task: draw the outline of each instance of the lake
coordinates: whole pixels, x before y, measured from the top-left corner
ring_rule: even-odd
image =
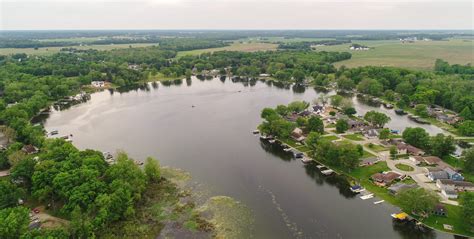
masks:
[[[135,159],[143,160],[148,156],[156,157],[164,165],[183,169],[191,173],[193,180],[207,187],[211,194],[230,196],[243,203],[251,209],[255,218],[254,238],[454,238],[448,234],[432,231],[422,233],[408,226],[393,223],[390,214],[399,211],[394,207],[385,203],[374,205],[372,200],[362,200],[350,193],[348,183],[344,178],[335,176],[323,177],[313,166],[305,166],[298,160],[294,160],[282,151],[260,141],[252,132],[261,121],[260,112],[265,107],[273,107],[296,100],[305,100],[310,102],[321,94],[310,88],[294,90],[275,87],[259,81],[251,84],[218,79],[208,80],[193,79],[177,85],[166,86],[160,83],[148,84],[147,87],[122,93],[106,91],[93,94],[91,100],[63,111],[53,111],[45,123],[46,130],[59,129],[60,135],[74,134],[74,145],[81,149],[90,148],[105,151],[125,150]],[[401,130],[405,127],[424,127],[432,133],[441,132],[439,128],[428,125],[420,125],[383,108],[378,109],[389,114],[392,119],[388,126]],[[377,108],[358,103],[354,100],[358,115]]]

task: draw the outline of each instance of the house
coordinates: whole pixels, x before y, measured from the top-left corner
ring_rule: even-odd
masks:
[[[39,152],[39,149],[36,147],[32,145],[26,145],[22,147],[22,151],[26,153],[27,154],[35,154]]]
[[[307,117],[307,116],[311,115],[311,112],[307,110],[305,110],[303,111],[298,113],[299,116]]]
[[[304,138],[303,131],[299,128],[295,128],[291,133],[291,137],[297,141],[300,142],[304,141],[305,137]]]
[[[407,154],[407,144],[406,144],[402,142],[401,142],[396,145],[397,149],[397,154],[399,154],[403,155]]]
[[[91,85],[96,88],[100,88],[105,86],[105,81],[93,81],[92,80]]]
[[[435,165],[439,164],[442,160],[438,157],[434,156],[428,156],[426,157],[422,157],[424,162],[429,165]]]
[[[368,129],[370,130],[366,131],[365,136],[368,138],[377,138],[379,135],[379,131],[375,129]]]
[[[408,154],[418,156],[423,155],[425,152],[420,149],[408,144],[407,145],[406,150]]]
[[[270,74],[263,73],[258,76],[262,77],[270,77]]]
[[[313,113],[318,114],[322,114],[324,112],[325,108],[323,105],[315,105],[311,108],[313,109]]]
[[[400,179],[404,176],[394,172],[384,172],[382,173],[377,173],[371,176],[372,179],[376,185],[381,186],[386,186],[390,184],[395,180],[398,179]]]
[[[419,165],[420,163],[425,162],[424,158],[420,156],[412,156],[408,158],[416,164],[414,165]]]
[[[455,190],[458,191],[474,191],[474,184],[470,182],[462,181],[456,181],[449,179],[440,179],[436,180],[436,186],[441,189],[448,187],[450,187]]]
[[[429,170],[429,171],[427,176],[430,180],[435,181],[439,179],[449,179],[449,176],[447,172],[438,168],[432,168],[427,170]]]
[[[363,122],[356,120],[351,119],[347,120],[347,122],[348,124],[350,129],[358,128],[359,127],[364,126],[364,122]]]
[[[441,194],[447,198],[450,199],[457,199],[458,195],[456,191],[454,189],[450,188],[444,188],[441,190]]]
[[[136,64],[129,64],[128,67],[128,69],[135,70],[139,70],[140,68],[140,66]]]
[[[464,177],[459,173],[454,170],[450,167],[445,167],[444,170],[448,175],[450,177],[448,178],[454,181],[464,181]]]
[[[368,157],[370,158],[365,158],[361,161],[359,165],[362,166],[367,166],[372,165],[380,161],[382,161],[377,157]]]
[[[447,211],[446,210],[445,206],[441,204],[438,204],[433,208],[432,213],[433,214],[439,216],[446,216]]]
[[[407,184],[399,182],[390,186],[388,189],[391,194],[396,195],[402,191],[408,189],[412,188],[416,188],[419,186],[416,184]]]

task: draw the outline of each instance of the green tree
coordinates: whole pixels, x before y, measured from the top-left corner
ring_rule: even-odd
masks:
[[[390,130],[386,128],[385,128],[381,130],[379,134],[379,139],[388,139],[390,135]]]
[[[397,146],[391,146],[390,149],[390,154],[392,159],[395,159],[398,153],[398,151],[396,147]]]
[[[369,111],[364,115],[364,119],[370,123],[372,125],[381,128],[383,128],[385,124],[389,122],[391,119],[391,118],[383,113],[382,113],[375,111]]]
[[[305,140],[305,143],[310,149],[315,150],[316,150],[316,148],[320,139],[321,139],[321,134],[318,133],[314,131],[313,131],[309,133]]]
[[[337,81],[337,85],[338,89],[343,90],[349,91],[355,88],[355,84],[353,80],[344,76],[341,76]]]
[[[324,132],[324,125],[323,121],[319,118],[315,116],[312,116],[308,119],[306,127],[309,132],[317,132],[321,134],[325,133]]]
[[[14,239],[18,238],[28,230],[29,220],[29,210],[24,207],[16,207],[14,208],[7,208],[0,210],[0,238],[9,239]]]
[[[459,124],[458,129],[461,134],[465,136],[474,136],[474,120],[467,120]]]
[[[469,107],[470,106],[466,106],[460,113],[459,116],[460,116],[467,120],[470,120],[474,118],[472,113]]]
[[[405,142],[419,148],[426,149],[429,145],[430,139],[429,135],[423,128],[417,127],[414,128],[408,127],[403,131],[402,135],[402,139],[403,138]]]
[[[383,92],[383,85],[376,80],[374,79],[366,78],[359,82],[357,89],[358,91],[363,93],[375,96],[380,96]]]
[[[15,185],[7,181],[0,180],[0,209],[5,209],[3,208],[11,207],[17,205],[18,201],[20,198],[24,193],[24,191],[19,188]]]
[[[462,216],[464,220],[471,228],[471,230],[474,230],[474,192],[465,192],[461,194],[459,202],[460,202],[460,206],[462,207]]]
[[[448,156],[454,152],[456,150],[454,138],[451,136],[446,136],[440,133],[430,139],[430,148],[431,154],[432,154],[441,158]]]
[[[330,101],[331,105],[336,108],[338,108],[342,103],[344,99],[344,97],[339,95],[333,95],[332,97],[331,95]]]
[[[348,109],[347,107],[344,111],[344,114],[349,115],[353,115],[357,113],[355,109],[356,108],[350,107]]]
[[[464,150],[462,159],[464,162],[464,170],[469,173],[474,174],[474,148]]]
[[[403,210],[422,216],[427,216],[439,202],[439,198],[437,194],[433,191],[429,191],[423,188],[414,188],[410,189],[404,190],[399,193],[397,197],[400,204]]]
[[[348,130],[349,126],[346,120],[342,119],[338,119],[340,120],[337,120],[336,125],[336,132],[339,133],[343,133]]]
[[[145,174],[146,175],[149,182],[157,182],[160,180],[161,176],[160,168],[158,160],[155,159],[151,157],[148,157],[145,164],[144,168]]]
[[[303,83],[304,79],[305,79],[305,75],[303,71],[299,70],[294,70],[292,74],[293,79],[294,77],[295,82],[299,84]]]
[[[12,169],[11,172],[11,177],[14,179],[18,180],[22,180],[24,183],[28,188],[31,186],[32,178],[34,171],[36,163],[35,159],[30,158],[26,158],[17,163]]]
[[[427,106],[424,104],[417,104],[414,109],[415,110],[415,114],[422,117],[429,117],[428,110],[427,111]]]
[[[287,106],[283,105],[278,105],[275,110],[276,110],[276,111],[280,116],[284,116],[288,115],[289,111]]]

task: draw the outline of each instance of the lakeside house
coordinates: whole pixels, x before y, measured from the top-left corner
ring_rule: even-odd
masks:
[[[365,137],[370,138],[378,138],[380,133],[379,132],[377,129],[372,129],[374,128],[367,130],[364,134]]]
[[[317,115],[321,115],[323,112],[324,114],[325,108],[323,105],[315,105],[313,106],[312,107],[313,113]]]
[[[128,69],[133,70],[140,70],[140,66],[136,64],[129,64],[128,67]]]
[[[32,145],[26,145],[22,147],[22,151],[26,153],[27,154],[35,154],[39,152],[39,149],[36,147]]]
[[[295,128],[291,133],[291,137],[295,140],[299,142],[301,142],[305,140],[305,135],[304,137],[302,129],[298,128]]]
[[[436,167],[432,168],[428,168],[428,172],[427,176],[430,180],[435,181],[439,179],[449,179],[455,181],[463,181],[464,177],[459,173],[450,167],[444,167],[442,168]]]
[[[400,182],[399,182],[392,185],[388,188],[390,194],[391,193],[392,195],[396,195],[402,191],[405,190],[413,188],[418,188],[418,185],[416,184],[407,184]]]
[[[407,144],[403,142],[400,142],[396,145],[397,147],[398,154],[408,154],[416,156],[420,156],[424,154],[425,152],[422,150],[409,144]]]
[[[378,157],[370,157],[366,158],[362,159],[362,160],[359,164],[359,166],[369,166],[374,164],[382,160]]]
[[[450,179],[439,179],[437,180],[436,181],[436,186],[441,189],[444,187],[452,187],[457,191],[474,191],[474,184],[470,182],[462,181],[457,181]]]
[[[105,81],[93,81],[92,80],[91,85],[96,88],[101,88],[105,86]]]
[[[389,185],[394,181],[398,179],[402,179],[403,177],[403,175],[397,173],[392,171],[389,172],[377,173],[371,176],[371,178],[376,185],[384,187]]]

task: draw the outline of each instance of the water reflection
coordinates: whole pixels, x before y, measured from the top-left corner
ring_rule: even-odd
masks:
[[[422,226],[417,226],[415,222],[409,221],[404,221],[392,220],[392,224],[394,231],[395,231],[402,237],[400,238],[409,239],[432,239],[436,238],[436,234],[435,231],[429,228]]]
[[[295,93],[304,93],[306,89],[306,87],[302,85],[298,84],[294,84],[296,85],[293,85],[292,90]]]
[[[284,161],[289,162],[293,160],[294,160],[293,155],[289,152],[284,152],[282,146],[276,143],[272,144],[265,140],[260,139],[260,145],[266,152],[271,154]]]

